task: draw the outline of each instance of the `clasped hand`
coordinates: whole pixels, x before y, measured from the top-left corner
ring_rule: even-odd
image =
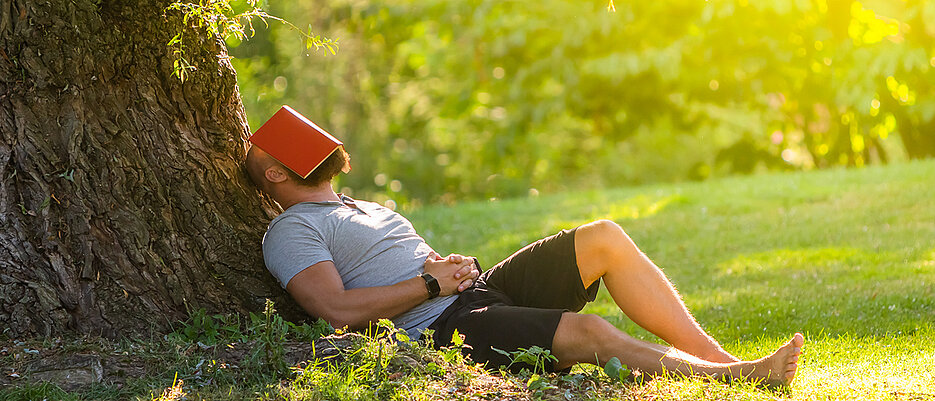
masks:
[[[440,296],[452,295],[463,291],[471,286],[480,273],[472,258],[456,254],[451,254],[444,258],[433,252],[426,260],[424,266],[424,271],[436,278],[440,287]]]

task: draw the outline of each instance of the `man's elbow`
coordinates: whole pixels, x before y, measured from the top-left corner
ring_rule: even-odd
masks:
[[[365,328],[369,325],[369,320],[365,320],[351,312],[332,312],[328,313],[322,314],[321,318],[328,322],[334,329],[343,329],[356,330]]]
[[[356,330],[355,325],[351,322],[345,319],[326,319],[324,320],[328,321],[331,326],[336,329],[347,330]]]

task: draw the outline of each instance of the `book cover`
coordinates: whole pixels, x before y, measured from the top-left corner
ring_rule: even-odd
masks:
[[[304,179],[337,149],[344,144],[319,127],[314,123],[285,104],[250,137],[250,141]]]

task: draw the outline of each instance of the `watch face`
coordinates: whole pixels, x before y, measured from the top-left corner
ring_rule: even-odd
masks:
[[[438,296],[440,292],[440,287],[438,281],[431,275],[426,273],[421,276],[425,281],[427,290],[428,290],[430,298],[433,298]]]

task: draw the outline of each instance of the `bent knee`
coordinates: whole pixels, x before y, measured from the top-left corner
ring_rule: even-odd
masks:
[[[594,362],[595,353],[601,354],[606,352],[605,348],[611,338],[619,338],[626,335],[600,316],[592,314],[582,314],[570,312],[566,312],[562,316],[553,344],[553,351],[562,362]]]
[[[621,227],[615,222],[611,220],[607,219],[599,219],[583,225],[578,228],[578,230],[593,231],[597,233],[605,233],[603,234],[614,232],[623,231]]]
[[[592,314],[583,314],[571,312],[566,312],[563,315],[559,325],[559,330],[567,333],[576,338],[579,343],[585,344],[600,343],[602,339],[618,330],[610,323],[600,316]]]
[[[580,244],[585,252],[602,252],[610,250],[618,250],[623,246],[627,246],[633,243],[620,225],[610,220],[602,219],[580,226],[576,231],[576,235],[581,234],[581,239]]]
[[[592,314],[579,314],[579,323],[581,327],[581,332],[590,338],[594,339],[598,339],[615,329],[607,320],[600,316]]]

